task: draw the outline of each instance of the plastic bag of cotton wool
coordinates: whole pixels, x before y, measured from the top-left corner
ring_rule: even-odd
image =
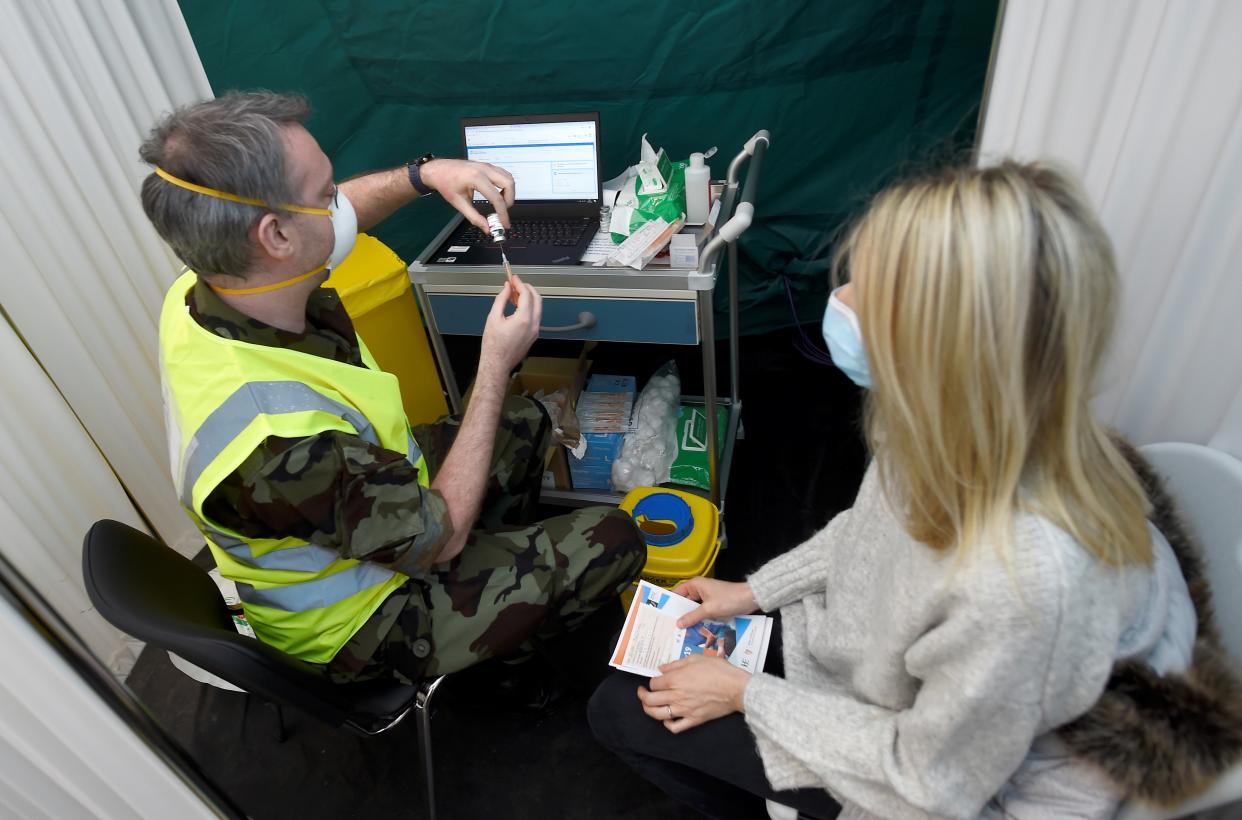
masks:
[[[634,409],[634,430],[626,434],[621,449],[612,466],[612,485],[615,490],[626,492],[638,486],[656,486],[669,480],[671,466],[677,455],[677,424],[680,401],[680,378],[675,362],[670,361],[656,371],[641,392]]]

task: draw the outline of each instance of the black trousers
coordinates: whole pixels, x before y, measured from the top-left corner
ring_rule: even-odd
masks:
[[[725,820],[763,820],[768,817],[764,802],[766,798],[798,809],[802,814],[821,820],[829,820],[839,814],[840,806],[823,789],[773,790],[768,782],[756,746],[741,714],[735,714],[674,734],[643,712],[635,690],[649,681],[642,677],[615,671],[597,688],[587,708],[593,735],[640,775],[674,797],[710,817]],[[779,619],[774,626],[764,670],[777,675],[782,673]]]

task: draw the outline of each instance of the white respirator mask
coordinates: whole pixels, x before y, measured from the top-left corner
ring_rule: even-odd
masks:
[[[331,271],[341,265],[355,246],[358,230],[357,216],[353,204],[344,193],[337,190],[328,209],[334,233],[333,249],[326,263],[326,268]]]

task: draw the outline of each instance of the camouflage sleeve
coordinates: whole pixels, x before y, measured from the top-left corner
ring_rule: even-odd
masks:
[[[238,469],[215,489],[203,507],[208,517],[248,537],[296,537],[337,550],[342,556],[385,564],[408,575],[423,575],[452,532],[444,497],[418,484],[418,471],[404,456],[338,431],[328,431],[302,439],[268,438]]]

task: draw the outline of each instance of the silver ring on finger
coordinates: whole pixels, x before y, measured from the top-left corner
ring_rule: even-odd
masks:
[[[668,719],[673,721],[674,717],[673,711],[671,705],[665,705],[668,713]]]

